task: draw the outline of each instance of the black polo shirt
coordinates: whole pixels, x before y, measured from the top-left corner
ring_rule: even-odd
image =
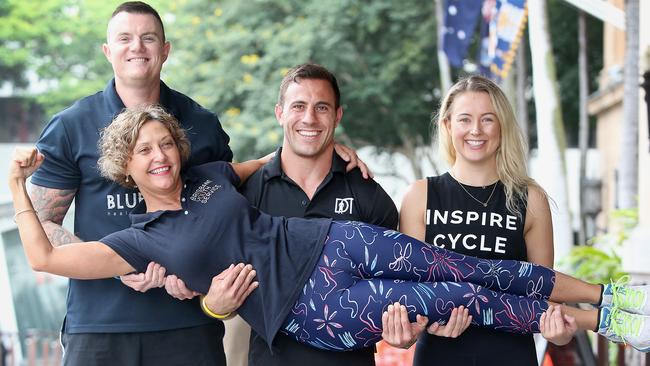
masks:
[[[331,218],[335,220],[356,220],[374,224],[393,229],[397,229],[398,219],[398,212],[394,203],[385,191],[373,179],[365,180],[357,168],[346,174],[346,162],[334,153],[331,170],[317,189],[311,201],[304,191],[281,170],[281,147],[273,159],[261,169],[254,173],[240,190],[252,204],[264,212],[276,216],[314,218]],[[320,350],[297,342],[279,333],[273,343],[273,355],[261,336],[252,330],[249,357],[249,366],[268,365],[306,365],[314,366],[339,365],[374,365],[374,348],[345,352],[336,352]]]
[[[270,345],[319,259],[331,220],[327,219],[308,220],[299,218],[272,217],[250,206],[249,202],[235,189],[240,180],[227,162],[215,162],[189,168],[184,175],[184,187],[181,194],[181,209],[151,212],[147,213],[144,201],[135,208],[130,216],[132,223],[130,228],[114,233],[99,240],[114,250],[139,272],[144,272],[148,263],[154,261],[164,266],[170,274],[174,274],[185,281],[188,287],[203,293],[208,291],[212,278],[233,263],[251,263],[256,270],[259,287],[249,295],[238,311],[253,329],[264,337]]]

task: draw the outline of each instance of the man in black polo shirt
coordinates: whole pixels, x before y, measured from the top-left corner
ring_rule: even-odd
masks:
[[[319,65],[305,64],[291,69],[282,82],[275,114],[284,131],[283,145],[272,160],[249,179],[241,190],[253,205],[267,213],[278,216],[311,218],[328,217],[338,220],[357,220],[395,229],[398,222],[398,213],[395,205],[386,192],[372,179],[365,180],[358,169],[346,173],[345,162],[333,151],[333,135],[343,113],[337,81],[329,71]],[[296,342],[281,334],[274,339],[272,354],[261,337],[253,332],[250,342],[249,365],[338,365],[374,365],[374,348],[351,352],[330,352],[313,348]],[[242,319],[234,319],[226,322],[227,338],[233,335],[240,341],[231,343],[240,344],[248,329]],[[226,341],[226,352],[229,359],[235,351],[243,352],[240,345],[238,350],[233,350]]]
[[[334,132],[342,117],[343,111],[340,105],[340,94],[336,78],[324,67],[313,64],[304,64],[291,69],[282,81],[274,114],[284,130],[283,144],[269,163],[252,175],[240,190],[254,206],[269,214],[277,216],[312,218],[326,217],[338,220],[357,220],[395,229],[398,222],[398,214],[394,203],[384,190],[372,179],[364,179],[358,168],[346,173],[346,163],[334,152],[333,141]],[[307,363],[311,366],[326,365],[374,365],[374,348],[345,352],[329,352],[298,343],[280,333],[274,339],[272,352],[260,336],[254,333],[250,337],[249,365],[303,365]],[[384,337],[396,346],[409,346],[424,329],[426,318],[418,323],[409,324],[405,309],[389,308],[388,316],[384,318],[384,326]],[[226,322],[226,336],[224,343],[229,365],[245,365],[245,342],[251,329],[239,317]],[[456,335],[463,330],[455,327],[456,321],[450,318],[449,327],[434,327],[429,330],[437,335],[448,336]],[[206,304],[219,297],[219,293],[211,288],[206,297]]]

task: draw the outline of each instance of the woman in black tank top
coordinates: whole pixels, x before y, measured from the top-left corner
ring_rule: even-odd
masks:
[[[437,121],[439,151],[446,158],[451,168],[449,173],[414,182],[404,197],[401,210],[400,231],[431,244],[464,254],[491,259],[515,259],[553,267],[553,242],[551,216],[546,194],[540,186],[527,175],[526,160],[527,145],[518,126],[508,100],[498,86],[486,78],[474,76],[459,81],[452,87],[442,102]],[[531,335],[498,334],[473,325],[456,339],[431,336],[425,333],[418,342],[414,365],[476,365],[480,364],[521,365],[536,364],[535,346]],[[547,323],[555,318],[562,327],[542,333],[553,343],[563,344],[570,340],[575,330],[574,319],[567,317],[564,322],[561,312],[554,311],[554,315],[545,317]]]

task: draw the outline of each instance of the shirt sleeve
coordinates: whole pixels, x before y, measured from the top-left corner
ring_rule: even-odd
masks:
[[[217,161],[232,162],[233,157],[233,153],[229,145],[230,138],[223,128],[217,115],[209,111],[205,110],[208,115],[204,117],[207,121],[207,125],[212,128],[212,142],[210,146],[213,148],[212,155],[207,161]]]
[[[370,223],[395,230],[397,230],[399,220],[398,211],[395,204],[391,198],[378,183],[376,185],[374,195],[370,202],[373,203],[370,209],[369,217]]]
[[[399,220],[398,211],[395,204],[391,198],[378,183],[371,179],[366,181],[357,170],[356,170],[345,175],[349,179],[348,183],[352,190],[355,197],[359,197],[359,202],[365,202],[361,208],[362,214],[362,221],[390,229],[396,230],[398,225]]]
[[[144,273],[146,270],[150,259],[142,254],[139,249],[137,231],[131,227],[108,235],[100,240],[99,241],[113,249],[116,253],[131,265],[138,272]]]
[[[178,103],[183,105],[173,109],[177,111],[177,118],[181,123],[192,145],[192,154],[190,158],[189,165],[194,166],[216,161],[222,161],[231,162],[233,158],[233,153],[229,145],[230,138],[223,128],[217,115],[201,106],[191,99],[178,93],[180,95]]]
[[[239,176],[236,173],[232,167],[230,163],[224,162],[220,162],[219,161],[220,171],[233,185],[233,186],[237,187],[239,186],[241,181]]]
[[[217,145],[219,148],[217,154],[217,160],[227,162],[232,162],[233,157],[233,153],[229,145],[230,139],[228,135],[224,130],[217,116],[215,114],[216,126],[216,130],[215,132],[217,141],[218,141]]]
[[[221,179],[225,179],[234,186],[238,187],[240,183],[240,178],[235,172],[230,163],[221,161],[217,161],[205,164],[198,167],[198,174],[207,176],[217,180],[221,178]]]
[[[259,203],[264,180],[263,177],[263,168],[259,169],[249,177],[247,181],[242,184],[239,188],[240,193],[248,200],[251,205],[255,207],[259,207]]]
[[[31,183],[41,186],[58,189],[77,189],[80,183],[81,173],[77,165],[72,149],[74,145],[71,142],[64,123],[60,116],[55,116],[46,126],[36,144],[37,148],[45,157],[43,163],[31,178]]]

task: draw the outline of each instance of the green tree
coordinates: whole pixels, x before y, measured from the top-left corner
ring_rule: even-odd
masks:
[[[579,83],[578,54],[579,48],[577,44],[578,34],[578,10],[571,6],[565,0],[553,0],[548,2],[548,12],[553,53],[557,63],[557,78],[560,94],[561,106],[568,147],[578,146],[579,96]],[[591,16],[586,16],[587,35],[588,82],[589,80],[588,90],[592,92],[598,90],[598,78],[603,66],[603,22]],[[592,118],[592,126],[595,125],[595,118]]]
[[[260,155],[281,143],[281,132],[273,113],[280,81],[287,69],[302,62],[317,62],[333,70],[339,79],[343,95],[344,117],[339,138],[356,146],[375,145],[394,150],[405,146],[430,144],[429,118],[437,103],[437,81],[435,21],[433,3],[429,1],[411,1],[408,6],[391,0],[363,1],[272,1],[256,0],[244,2],[232,0],[217,3],[195,0],[178,6],[176,10],[175,54],[166,74],[173,85],[183,85],[183,90],[211,110],[217,111],[232,139],[237,158]]]
[[[219,115],[231,137],[238,159],[256,156],[268,151],[281,142],[281,131],[273,115],[279,82],[288,68],[306,61],[321,63],[335,72],[341,84],[345,112],[338,139],[357,147],[373,145],[392,151],[399,151],[410,157],[417,176],[420,160],[414,147],[430,145],[430,117],[437,107],[441,93],[436,53],[435,3],[429,0],[411,0],[404,2],[389,0],[362,1],[354,0],[275,0],[225,1],[193,0],[161,1],[147,1],[159,10],[167,26],[167,35],[173,44],[171,56],[163,70],[163,79],[171,86],[191,96]],[[112,11],[121,1],[44,0],[40,1],[0,0],[0,80],[13,83],[24,96],[25,70],[33,70],[50,88],[36,97],[49,115],[65,107],[78,98],[101,90],[113,73],[101,50],[107,21]],[[577,121],[575,69],[575,37],[555,36],[575,32],[575,11],[558,1],[550,1],[550,19],[554,42],[553,47],[559,64],[566,65],[558,71],[564,121]],[[590,61],[593,81],[602,58],[600,38],[590,39]]]
[[[12,83],[18,89],[18,94],[25,94],[27,70],[34,71],[40,80],[48,83],[48,91],[36,96],[38,101],[45,109],[46,115],[50,115],[64,108],[77,99],[101,90],[112,75],[112,70],[101,50],[101,44],[106,40],[106,26],[113,9],[123,1],[44,0],[38,1],[9,0],[0,0],[0,64],[1,80]],[[148,1],[162,13],[165,13],[164,1]]]

